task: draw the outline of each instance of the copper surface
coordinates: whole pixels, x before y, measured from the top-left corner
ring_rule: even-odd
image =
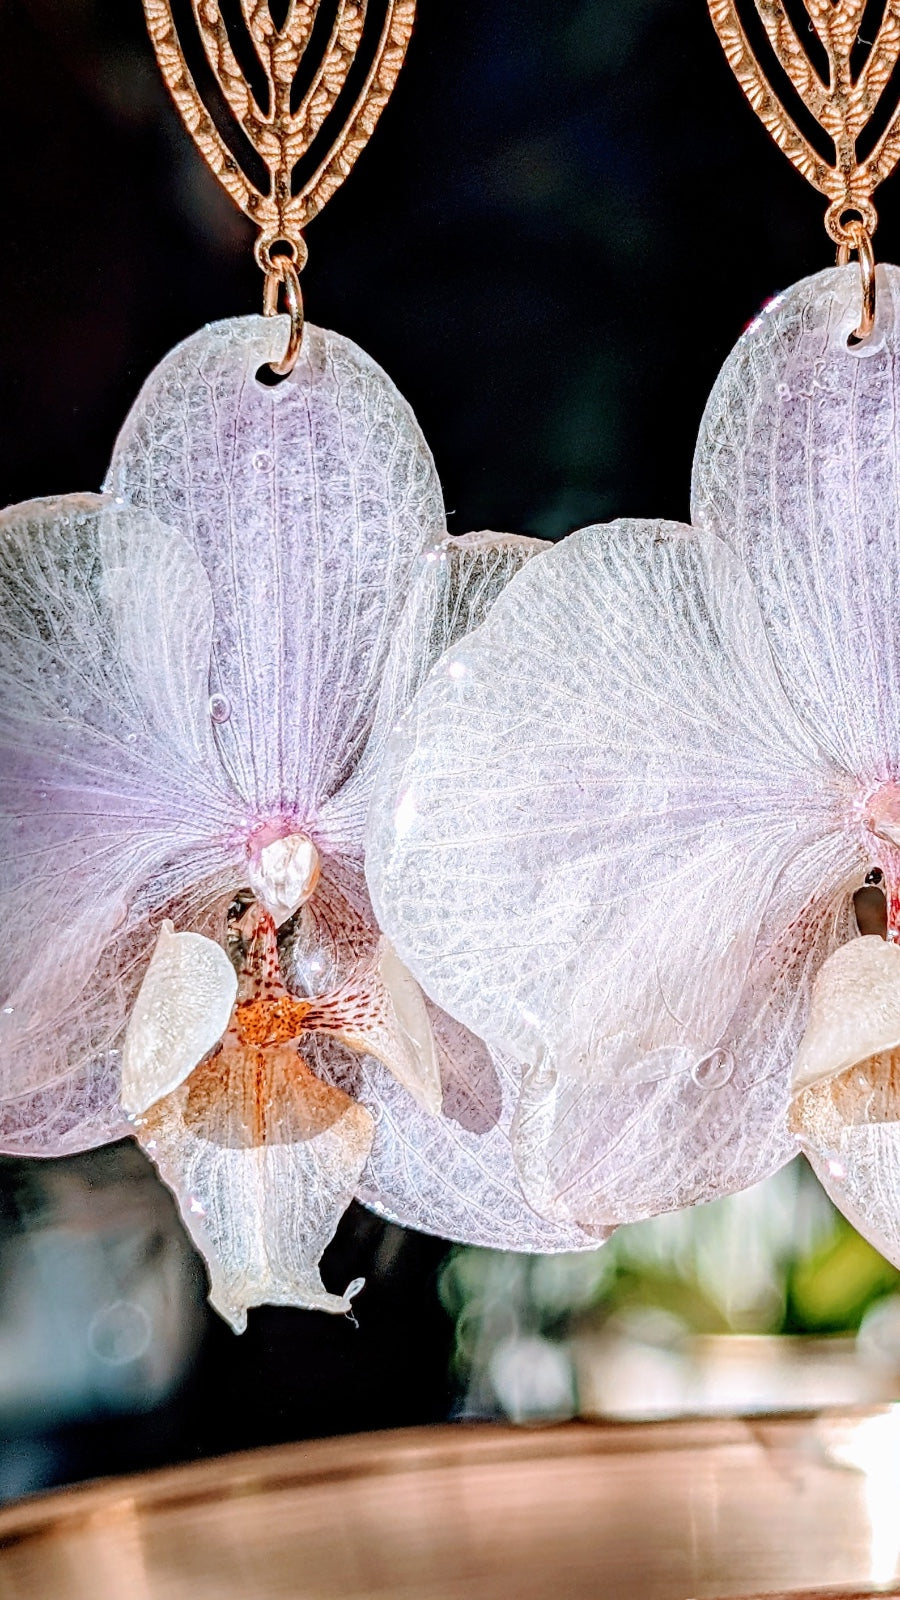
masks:
[[[536,1430],[470,1425],[339,1439],[285,1447],[62,1492],[0,1512],[0,1595],[3,1600],[333,1600],[597,1600],[709,1600],[716,1597],[896,1594],[900,1545],[900,1407],[848,1414],[614,1426],[580,1424]]]
[[[708,0],[710,15],[736,78],[763,124],[797,169],[830,200],[825,226],[836,243],[853,245],[846,213],[857,214],[870,236],[875,230],[878,217],[871,199],[876,188],[893,170],[900,156],[900,106],[895,110],[866,158],[858,157],[859,141],[880,101],[900,57],[900,0],[887,0],[874,40],[864,41],[859,37],[867,0],[804,0],[808,31],[817,35],[827,58],[828,78],[824,82],[810,57],[801,31],[795,29],[783,0],[754,0],[773,52],[801,101],[834,146],[834,159],[830,163],[820,155],[780,101],[754,51],[740,18],[738,0]],[[854,71],[851,58],[859,43],[869,45],[863,64]]]

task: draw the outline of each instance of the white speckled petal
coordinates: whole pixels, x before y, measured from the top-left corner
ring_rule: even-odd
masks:
[[[129,1017],[122,1052],[121,1104],[128,1114],[140,1113],[179,1086],[224,1034],[238,993],[237,973],[224,949],[215,941],[196,933],[178,932],[168,920],[162,924],[156,946]]]
[[[349,780],[320,814],[319,830],[338,850],[361,859],[366,819],[372,788],[386,740],[430,670],[444,651],[479,626],[500,594],[525,563],[552,546],[547,541],[506,534],[479,532],[457,537],[449,535],[422,555],[412,572],[409,596],[394,634],[382,679],[373,729],[360,763]]]
[[[308,824],[356,765],[372,726],[381,673],[404,602],[411,564],[430,540],[444,533],[443,507],[432,459],[409,407],[377,364],[347,339],[306,324],[302,355],[291,377],[273,388],[257,382],[255,372],[283,348],[284,324],[278,319],[247,317],[208,326],[169,354],[146,383],[117,441],[107,486],[119,496],[149,509],[190,538],[209,575],[216,609],[212,683],[217,708],[216,737],[238,790],[262,813],[287,811]]]
[[[855,932],[852,901],[845,884],[843,850],[832,841],[806,854],[777,888],[764,920],[741,1002],[717,1048],[702,1056],[684,1045],[667,1047],[642,1064],[643,1082],[628,1070],[634,1043],[626,1035],[608,1043],[607,1070],[600,1082],[561,1076],[548,1066],[527,1075],[516,1120],[514,1148],[524,1191],[535,1206],[552,1217],[589,1226],[635,1221],[747,1188],[773,1173],[797,1152],[788,1123],[792,1063],[806,1022],[814,976],[834,948]],[[615,1076],[616,1052],[624,1066],[620,1077]],[[797,915],[797,903],[806,895],[806,903]]]
[[[543,1216],[528,1203],[514,1164],[509,1133],[522,1075],[516,1065],[488,1051],[481,1041],[435,1007],[429,1007],[438,1050],[444,1106],[438,1118],[413,1105],[377,1062],[363,1061],[355,1091],[376,1117],[375,1141],[356,1198],[390,1220],[458,1242],[499,1250],[547,1253],[596,1249],[613,1230],[604,1226],[582,1228],[575,1220]]]
[[[635,1041],[628,1072],[638,1080],[656,1071],[646,1052],[686,1044],[698,1059],[719,1045],[738,1009],[763,918],[775,884],[819,838],[842,833],[849,787],[794,716],[777,681],[750,582],[722,542],[667,524],[621,524],[585,530],[525,567],[478,630],[439,661],[393,736],[373,800],[366,866],[378,920],[428,994],[495,1047],[534,1067],[548,1054],[559,1071],[602,1078],[607,1039],[628,1031]],[[863,859],[859,847],[847,840],[847,871]],[[789,924],[804,904],[800,892],[784,914]]]
[[[433,1115],[440,1112],[440,1084],[431,1027],[420,990],[385,941],[379,940],[369,959],[358,965],[338,987],[314,1001],[303,1023],[311,1032],[329,1034],[360,1055],[370,1055],[382,1062],[410,1095]]]
[[[178,1199],[186,1227],[210,1269],[210,1302],[238,1333],[246,1326],[248,1307],[264,1303],[346,1313],[350,1307],[350,1290],[338,1295],[326,1290],[319,1272],[320,1259],[355,1191],[372,1142],[372,1118],[363,1107],[310,1074],[296,1050],[286,1045],[252,1051],[227,1042],[223,1050],[202,1064],[180,1088],[156,1104],[138,1124],[137,1137]]]
[[[133,1133],[119,1102],[119,1054],[113,1051],[89,1060],[59,1080],[11,1099],[0,1101],[0,1151],[6,1154],[33,1157],[64,1156],[107,1143]]]
[[[147,917],[193,885],[213,886],[234,853],[229,840],[240,814],[218,767],[206,705],[212,609],[203,569],[187,545],[146,515],[90,495],[13,507],[0,518],[0,918],[7,932],[0,953],[0,1100],[18,1100],[73,1073],[104,1119],[110,1054],[120,1046],[127,1012],[155,936]],[[79,1116],[91,1121],[90,1106],[81,1098]]]
[[[516,1174],[508,1134],[519,1083],[519,1070],[497,1057],[467,1030],[426,1001],[436,1047],[442,1094],[442,1112],[437,1116],[420,1106],[380,1062],[357,1054],[321,1032],[305,1037],[303,1053],[317,1075],[342,1087],[369,1109],[375,1121],[375,1140],[356,1192],[359,1200],[390,1220],[458,1241],[498,1249],[549,1251],[595,1248],[601,1240],[572,1225],[545,1221],[527,1204]],[[372,957],[378,938],[365,886],[358,874],[345,869],[338,882],[324,877],[315,895],[302,910],[282,950],[283,971],[290,989],[299,995],[332,991],[343,972]]]
[[[877,326],[871,339],[851,350],[846,342],[859,317],[859,269],[853,264],[827,270],[794,286],[770,304],[729,356],[709,399],[698,443],[694,469],[693,512],[695,525],[719,534],[744,561],[754,582],[779,672],[794,706],[832,755],[864,781],[900,775],[900,643],[894,621],[900,610],[900,270],[892,265],[877,268]]]

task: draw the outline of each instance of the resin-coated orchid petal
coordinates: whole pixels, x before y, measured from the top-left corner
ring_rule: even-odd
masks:
[[[442,1107],[442,1092],[436,1045],[426,1003],[421,990],[387,939],[382,936],[377,947],[376,972],[390,1004],[395,1030],[402,1035],[406,1046],[404,1070],[399,1070],[401,1057],[397,1053],[397,1066],[392,1058],[384,1063],[427,1111],[438,1116]],[[376,1058],[380,1059],[378,1051],[372,1051]]]
[[[356,1197],[388,1219],[461,1242],[492,1248],[549,1251],[595,1248],[601,1239],[571,1224],[554,1223],[538,1215],[526,1202],[514,1167],[509,1133],[520,1077],[519,1068],[492,1055],[480,1040],[426,1001],[440,1078],[441,1114],[437,1116],[371,1053],[362,1055],[342,1044],[334,1031],[312,1033],[303,1040],[303,1054],[316,1075],[344,1089],[370,1110],[375,1122],[375,1139]],[[281,962],[288,988],[295,994],[333,996],[340,972],[364,969],[378,960],[378,936],[363,879],[345,867],[337,876],[324,878],[316,895],[296,917],[281,947]]]
[[[120,1046],[129,1007],[156,936],[145,920],[147,903],[162,910],[187,891],[206,902],[227,869],[241,810],[217,764],[206,706],[212,615],[206,574],[187,544],[148,516],[95,497],[81,496],[11,508],[0,520],[0,911],[8,931],[0,961],[2,1007],[0,1101],[15,1100],[22,1111],[28,1094],[76,1075],[82,1125],[90,1126],[89,1091],[102,1096],[100,1127],[106,1120],[108,1074],[100,1064]]]
[[[176,933],[172,922],[165,922],[133,1007],[125,1036],[122,1054],[121,1102],[126,1113],[137,1114],[177,1088],[216,1044],[225,1032],[237,994],[237,975],[223,947],[215,941],[195,933]]]
[[[0,1102],[0,1152],[27,1157],[71,1154],[116,1140],[133,1132],[123,1112],[119,1097],[119,1053],[112,1049],[46,1086]],[[0,1048],[2,1044],[2,1024],[0,1020]]]
[[[900,640],[894,622],[900,611],[900,268],[880,265],[877,270],[877,323],[871,339],[848,346],[859,316],[859,269],[853,265],[826,271],[795,285],[772,302],[739,342],[717,380],[704,416],[694,465],[693,514],[696,525],[720,535],[744,561],[753,580],[778,669],[794,707],[837,761],[872,784],[900,778]]]
[[[140,1000],[163,1040],[171,1036],[180,1010],[186,1039],[200,1045],[199,1030],[221,1004],[225,987],[237,998],[221,1026],[222,1044],[172,1093],[165,1094],[136,1124],[138,1138],[176,1194],[188,1227],[208,1262],[212,1303],[238,1331],[245,1325],[247,1307],[264,1302],[346,1312],[350,1300],[327,1292],[319,1275],[319,1260],[353,1194],[372,1143],[372,1118],[354,1099],[312,1074],[298,1049],[300,1039],[315,1024],[312,1003],[292,997],[282,981],[273,918],[253,905],[234,927],[240,964],[239,978],[222,948],[212,946],[217,960],[210,972],[210,950],[191,936],[165,935],[140,996],[133,1026],[148,1031]],[[160,984],[166,963],[178,967],[167,996]],[[231,985],[221,984],[221,962],[229,967]],[[334,1021],[341,1008],[333,1001]]]
[[[373,803],[368,872],[378,918],[427,992],[490,1043],[537,1067],[546,1055],[556,1070],[588,1079],[655,1076],[657,1050],[684,1045],[697,1063],[721,1043],[739,1005],[768,901],[781,873],[794,871],[821,835],[840,831],[846,800],[842,774],[825,760],[792,712],[775,677],[751,586],[722,543],[667,524],[623,524],[579,533],[526,568],[498,601],[484,625],[440,661],[395,733]],[[624,1032],[633,1040],[624,1059],[616,1037]],[[803,908],[799,889],[788,920]]]
[[[210,1268],[210,1301],[237,1332],[245,1327],[247,1308],[259,1304],[284,1304],[336,1312],[350,1309],[347,1295],[328,1293],[320,1277],[318,1262],[356,1188],[372,1142],[372,1118],[362,1106],[313,1075],[290,1045],[256,1050],[226,1040],[220,1052],[196,1070],[180,1088],[153,1107],[138,1125],[140,1141],[179,1200],[185,1223]]]
[[[544,1215],[589,1226],[636,1221],[669,1210],[705,1202],[761,1181],[787,1161],[796,1148],[788,1127],[791,1066],[804,1022],[815,972],[836,944],[854,933],[852,901],[840,891],[841,863],[832,851],[812,853],[779,885],[764,920],[742,999],[718,1046],[700,1058],[684,1044],[672,1044],[643,1060],[644,1081],[636,1082],[628,1067],[634,1044],[625,1036],[610,1044],[609,1066],[614,1066],[616,1048],[625,1067],[620,1076],[587,1081],[540,1068],[526,1076],[516,1120],[514,1150],[525,1194]],[[816,903],[819,891],[830,882],[835,894]],[[797,898],[805,900],[803,912],[796,916]]]
[[[356,1197],[389,1220],[461,1242],[492,1249],[547,1253],[595,1249],[613,1230],[602,1225],[588,1229],[573,1221],[543,1214],[528,1204],[511,1152],[511,1123],[521,1084],[520,1067],[495,1054],[437,1007],[429,1006],[441,1073],[442,1113],[438,1118],[415,1104],[377,1062],[366,1060],[352,1080],[359,1100],[370,1107],[376,1119],[375,1142]]]
[[[514,575],[535,556],[551,548],[549,542],[514,535],[481,532],[447,537],[425,551],[413,570],[408,598],[394,635],[382,679],[373,730],[358,768],[343,789],[322,811],[318,825],[334,847],[361,860],[370,797],[387,738],[434,665],[445,650],[479,626]]]
[[[412,1103],[408,1092],[372,1057],[362,1060],[318,1034],[310,1044],[309,1058],[323,1075],[343,1085],[371,1109],[376,1121],[375,1143],[357,1197],[372,1209],[402,1224],[470,1244],[505,1250],[557,1251],[595,1248],[603,1237],[540,1216],[526,1202],[513,1163],[509,1134],[521,1076],[518,1065],[493,1053],[467,1029],[428,1002],[441,1082],[442,1113],[439,1117]],[[372,736],[356,773],[320,814],[319,832],[347,857],[362,856],[363,831],[372,785],[387,736],[435,662],[448,646],[479,625],[507,584],[524,565],[552,546],[540,540],[484,532],[447,538],[419,560],[384,674]],[[286,947],[286,968],[299,992],[316,992],[327,974],[360,959],[369,949],[374,919],[363,880],[345,870],[341,883],[342,906],[327,885],[298,919]],[[346,954],[339,958],[335,950],[342,936],[348,941]]]
[[[900,949],[871,936],[848,942],[823,964],[814,988],[808,1028],[797,1060],[791,1121],[797,1137],[829,1195],[857,1229],[896,1265],[900,1265],[900,1062],[897,1019],[900,1014]]]
[[[417,1101],[436,1115],[440,1110],[440,1085],[431,1026],[420,991],[395,956],[384,959],[380,944],[372,959],[327,996],[310,1001],[309,1028],[331,1036],[360,1055],[370,1055],[381,1061]]]
[[[215,610],[210,706],[222,760],[240,793],[268,820],[288,831],[291,817],[303,828],[352,771],[368,738],[388,646],[402,610],[409,570],[427,542],[444,532],[443,502],[430,455],[410,409],[381,369],[349,340],[306,324],[300,360],[291,376],[275,387],[258,382],[255,373],[283,347],[284,326],[265,318],[247,317],[211,325],[169,354],[146,383],[118,440],[107,482],[111,491],[185,532],[209,574]]]

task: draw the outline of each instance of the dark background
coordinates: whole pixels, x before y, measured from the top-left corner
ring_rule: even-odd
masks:
[[[310,319],[348,334],[381,361],[415,408],[438,462],[454,532],[482,526],[558,536],[581,524],[625,514],[687,518],[692,447],[705,398],[728,348],[767,296],[833,259],[821,222],[825,204],[788,165],[746,106],[698,0],[420,0],[417,30],[393,100],[351,178],[311,227],[304,293]],[[252,233],[195,154],[157,75],[139,0],[0,0],[0,139],[4,246],[0,254],[0,501],[98,487],[117,429],[146,374],[170,346],[209,319],[259,309],[261,284],[251,253]],[[317,1314],[261,1309],[241,1340],[205,1311],[200,1357],[176,1395],[141,1419],[34,1420],[7,1444],[8,1490],[286,1438],[442,1419],[456,1404],[450,1362],[453,1331],[435,1289],[445,1245],[389,1228],[354,1207],[343,1223],[325,1271],[337,1281],[367,1275],[360,1328]],[[8,1238],[33,1224],[39,1180],[26,1162],[0,1164],[0,1220]],[[889,188],[877,245],[882,258],[895,256],[900,210]],[[90,1194],[113,1180],[107,1154],[73,1164]],[[122,1152],[132,1179],[137,1156]]]

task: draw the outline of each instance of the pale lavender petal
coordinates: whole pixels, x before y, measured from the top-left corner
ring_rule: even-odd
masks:
[[[514,1131],[514,1149],[525,1194],[547,1216],[591,1226],[636,1221],[666,1211],[709,1201],[756,1184],[783,1165],[797,1150],[788,1122],[792,1066],[806,1022],[814,976],[830,953],[856,931],[843,851],[833,840],[807,852],[777,888],[764,920],[740,1005],[717,1046],[703,1057],[684,1045],[659,1052],[655,1077],[645,1062],[643,1082],[626,1070],[618,1082],[613,1073],[616,1045],[608,1044],[607,1073],[600,1081],[568,1078],[549,1068],[537,1068],[526,1077]],[[633,1041],[622,1037],[617,1043],[626,1064]],[[798,897],[807,897],[798,916]]]
[[[284,321],[250,316],[209,326],[170,353],[147,381],[119,437],[107,482],[112,492],[146,508],[190,538],[207,571],[215,605],[212,687],[218,710],[215,736],[238,789],[264,819],[292,815],[302,829],[353,770],[371,729],[382,670],[404,602],[411,565],[425,546],[444,531],[443,507],[432,459],[409,407],[377,364],[347,339],[306,324],[301,358],[291,377],[275,387],[257,382],[256,371],[283,350]]]
[[[470,1032],[431,1004],[427,1006],[437,1050],[442,1092],[441,1115],[425,1110],[379,1061],[358,1054],[320,1032],[304,1037],[303,1053],[315,1073],[359,1100],[371,1113],[375,1123],[374,1143],[356,1192],[359,1199],[375,1211],[405,1225],[462,1242],[502,1249],[549,1251],[595,1248],[605,1235],[587,1234],[576,1226],[545,1221],[527,1204],[516,1174],[508,1133],[518,1090],[518,1069],[492,1054]],[[374,952],[379,938],[362,877],[344,866],[323,879],[315,895],[299,912],[281,947],[282,970],[289,987],[294,993],[316,995],[334,991],[345,972],[354,970]]]
[[[0,1151],[6,1154],[33,1157],[63,1156],[104,1144],[131,1134],[132,1130],[119,1104],[119,1057],[116,1051],[90,1060],[58,1081],[11,1099],[0,1101]]]
[[[853,264],[823,272],[792,287],[770,304],[728,357],[707,406],[695,457],[693,495],[694,523],[722,537],[746,563],[754,583],[779,672],[793,705],[835,758],[864,781],[895,779],[900,775],[900,640],[895,626],[900,606],[900,271],[892,265],[877,268],[877,322],[872,339],[849,349],[846,341],[860,318],[860,270]]]
[[[361,859],[370,795],[387,738],[441,654],[480,625],[501,593],[519,570],[536,555],[551,548],[547,541],[507,534],[478,532],[447,537],[421,555],[412,572],[409,596],[394,634],[382,679],[374,724],[362,758],[348,781],[321,812],[318,825],[321,836],[334,848]]]
[[[775,885],[820,838],[842,835],[854,791],[791,712],[774,671],[752,587],[739,564],[719,541],[667,524],[621,524],[586,530],[525,567],[478,630],[439,662],[393,736],[372,804],[367,867],[376,913],[400,954],[431,997],[495,1047],[534,1067],[544,1060],[570,1074],[602,1078],[608,1040],[625,1031],[634,1037],[630,1063],[616,1055],[616,1075],[653,1076],[647,1052],[686,1045],[698,1060],[720,1043],[738,1011],[760,928]],[[785,904],[783,928],[794,922],[806,900],[800,890]],[[861,849],[848,841],[845,872],[859,871]]]
[[[95,497],[83,496],[10,508],[0,519],[0,912],[4,929],[0,958],[0,1004],[3,1008],[0,1098],[14,1100],[72,1074],[89,1083],[119,1041],[131,994],[156,935],[149,917],[188,888],[221,878],[235,852],[233,839],[243,811],[224,783],[212,741],[207,686],[212,611],[203,571],[187,545],[145,515]]]

